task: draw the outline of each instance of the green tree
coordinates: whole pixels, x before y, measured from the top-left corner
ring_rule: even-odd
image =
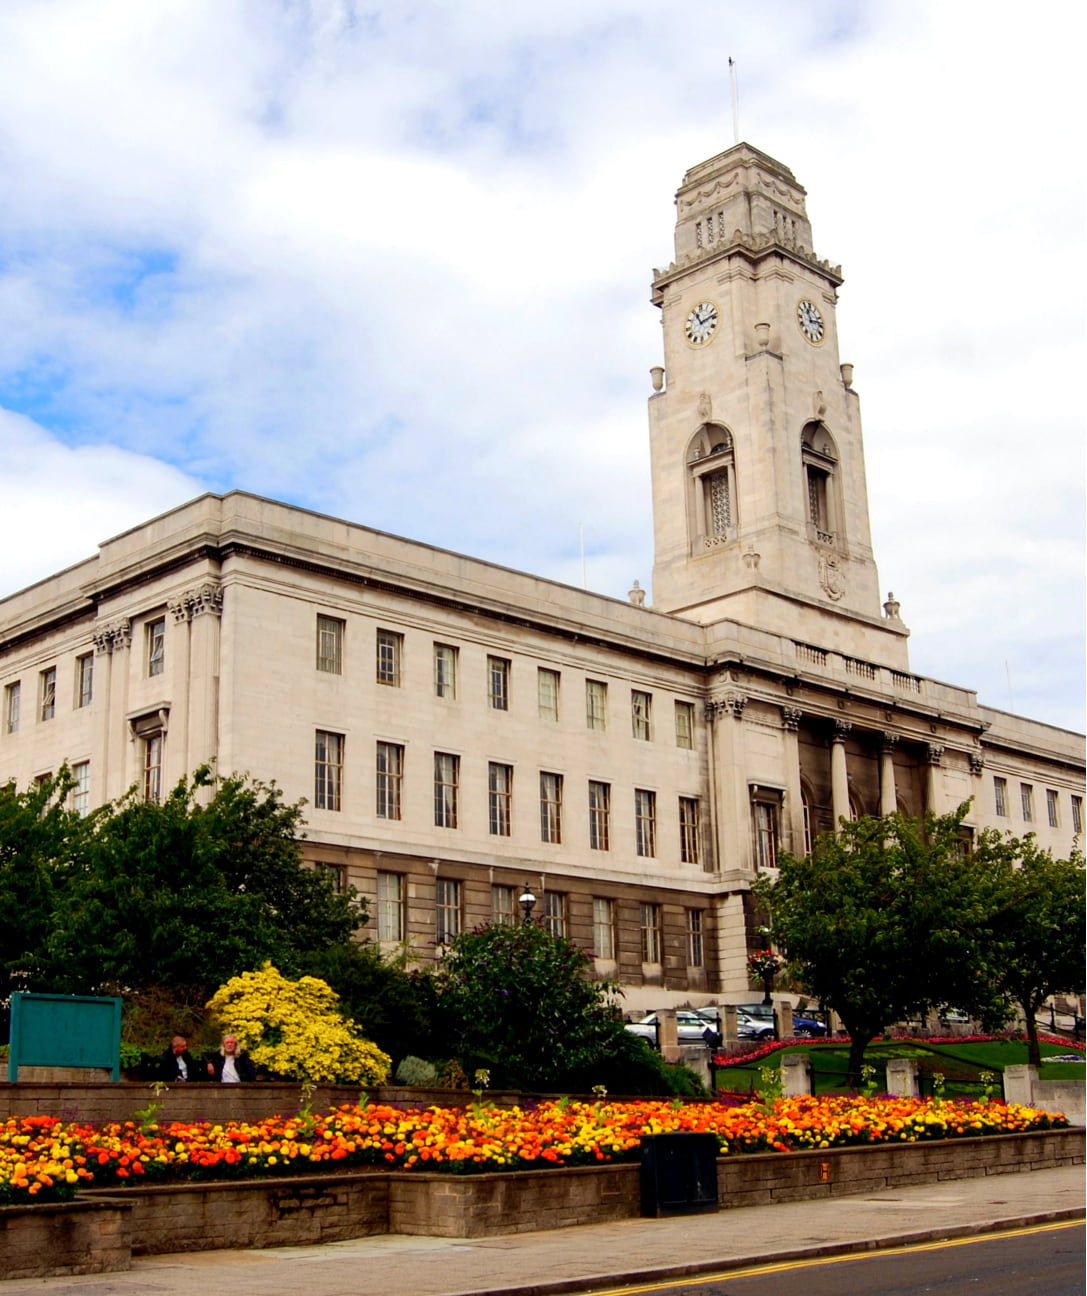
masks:
[[[301,807],[284,803],[279,788],[236,775],[215,781],[206,767],[180,782],[161,804],[142,801],[132,792],[98,819],[57,893],[49,950],[54,969],[63,969],[64,988],[84,992],[111,987],[134,992],[162,986],[184,1003],[201,1004],[215,988],[234,975],[271,961],[291,973],[299,967],[303,953],[344,941],[365,919],[365,906],[353,893],[338,895],[327,873],[304,866],[299,845]],[[205,805],[198,797],[206,787],[214,790]]]
[[[340,997],[343,1009],[377,1045],[398,1062],[406,1055],[429,1056],[433,1053],[433,1021],[436,1009],[436,989],[433,975],[428,970],[407,970],[405,954],[386,958],[372,942],[347,941],[310,952],[301,959],[302,971],[327,982]]]
[[[614,983],[589,979],[590,958],[569,941],[552,935],[536,921],[513,926],[491,925],[456,937],[437,972],[441,1024],[438,1030],[470,1078],[480,1067],[490,1072],[490,1085],[530,1090],[587,1092],[595,1085],[604,1085],[611,1093],[674,1092],[688,1077],[671,1075],[648,1045],[624,1030],[614,1004]]]
[[[771,915],[774,941],[787,957],[792,975],[826,1007],[836,1011],[851,1036],[849,1083],[858,1084],[865,1047],[891,1023],[943,1004],[953,1004],[985,1019],[1000,1018],[989,900],[963,834],[966,804],[953,813],[919,822],[900,815],[842,820],[838,834],[820,834],[806,858],[782,853],[778,880],[761,884],[757,890]]]
[[[47,948],[57,890],[74,869],[84,843],[92,829],[95,818],[83,819],[66,804],[73,783],[66,767],[55,776],[20,793],[13,782],[0,786],[0,1001],[6,1005],[12,991],[48,989],[51,985]]]
[[[1076,851],[1068,859],[1057,859],[1039,847],[1032,833],[1021,839],[989,830],[980,834],[975,854],[990,887],[990,928],[993,945],[992,972],[996,987],[1008,1003],[1018,1005],[1025,1019],[1030,1063],[1040,1065],[1036,1015],[1049,996],[1063,992],[1079,993],[1084,987],[1084,924],[1085,878],[1083,853]]]

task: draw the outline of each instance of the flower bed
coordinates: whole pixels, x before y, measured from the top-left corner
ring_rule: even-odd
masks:
[[[715,1133],[722,1155],[803,1150],[1027,1132],[1068,1126],[1065,1117],[1003,1103],[931,1102],[906,1098],[799,1097],[766,1104],[547,1101],[527,1108],[468,1107],[404,1110],[380,1105],[342,1106],[320,1116],[277,1117],[251,1122],[86,1125],[45,1116],[13,1117],[0,1125],[0,1204],[68,1200],[81,1187],[253,1178],[366,1167],[472,1173],[586,1165],[636,1159],[643,1135],[679,1131]]]
[[[842,1034],[826,1038],[795,1038],[784,1040],[773,1040],[752,1046],[744,1052],[716,1055],[712,1060],[715,1067],[722,1070],[732,1067],[747,1066],[786,1048],[797,1046],[812,1050],[842,1048],[851,1044],[850,1036]],[[872,1041],[872,1045],[887,1044],[946,1045],[953,1046],[971,1043],[983,1043],[1026,1040],[1023,1034],[1010,1032],[1002,1035],[978,1034],[915,1037],[911,1036],[880,1037]],[[1069,1051],[1085,1052],[1085,1043],[1039,1034],[1039,1042],[1057,1044]]]

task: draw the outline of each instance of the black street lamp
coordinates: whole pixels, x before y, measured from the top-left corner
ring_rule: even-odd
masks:
[[[527,924],[532,920],[532,913],[536,903],[536,897],[532,892],[529,884],[527,882],[524,886],[523,891],[519,898],[519,903],[523,912],[523,917],[522,921]]]

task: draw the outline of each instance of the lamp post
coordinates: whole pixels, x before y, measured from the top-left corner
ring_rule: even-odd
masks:
[[[532,913],[536,903],[536,898],[531,889],[527,881],[524,886],[523,891],[519,898],[519,903],[523,912],[522,922],[526,924],[530,922],[532,918]]]

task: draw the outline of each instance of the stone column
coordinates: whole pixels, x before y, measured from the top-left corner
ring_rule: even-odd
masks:
[[[1004,1099],[1009,1104],[1033,1106],[1035,1089],[1038,1081],[1038,1071],[1034,1066],[1025,1064],[1017,1064],[1004,1067],[1003,1078]]]
[[[880,815],[884,818],[895,813],[897,809],[897,801],[894,766],[894,751],[898,739],[896,734],[885,731],[882,737],[880,756]]]
[[[783,739],[784,779],[786,791],[783,813],[783,828],[786,834],[784,844],[786,849],[797,856],[805,854],[803,822],[803,797],[801,787],[798,730],[802,714],[800,708],[783,704],[781,708]]]
[[[793,1005],[786,1000],[777,1004],[775,1011],[777,1026],[778,1038],[782,1040],[794,1038],[793,1011]]]
[[[788,1097],[810,1095],[810,1062],[805,1054],[790,1054],[781,1059],[781,1073],[783,1088],[783,1096]]]
[[[217,581],[209,581],[185,595],[191,621],[191,644],[189,666],[190,711],[188,747],[188,758],[190,767],[215,760],[219,753],[220,631],[224,592]]]
[[[892,1058],[887,1061],[886,1073],[887,1077],[887,1093],[894,1096],[918,1097],[917,1062],[916,1058]]]
[[[839,828],[840,820],[851,818],[848,787],[848,773],[845,746],[847,737],[852,727],[851,722],[843,720],[836,720],[834,732],[831,738],[831,775],[832,811],[835,833]]]
[[[133,763],[128,735],[123,730],[123,718],[127,710],[129,658],[126,651],[131,645],[131,621],[127,618],[122,618],[99,627],[94,636],[96,653],[94,689],[98,696],[95,703],[98,708],[95,739],[96,751],[95,758],[99,763],[97,773],[92,769],[92,778],[97,777],[100,801],[112,800],[120,796],[134,781]],[[104,670],[99,673],[99,664],[104,665]]]
[[[927,762],[925,784],[925,809],[937,815],[942,812],[939,771],[943,760],[944,746],[932,742],[927,748],[926,755]]]
[[[193,765],[188,747],[190,727],[191,659],[191,630],[188,594],[168,603],[168,610],[179,629],[171,642],[171,657],[170,668],[172,704],[170,722],[170,745],[171,769],[169,781],[164,780],[166,786],[171,786],[176,779],[191,772]]]
[[[678,1036],[678,1027],[675,1009],[658,1009],[656,1014],[659,1024],[659,1044],[661,1056],[665,1061],[672,1062],[678,1061],[681,1057]]]
[[[712,748],[714,763],[711,776],[714,792],[716,838],[713,844],[717,872],[753,869],[751,835],[743,713],[748,697],[730,680],[721,697],[707,703],[704,714],[712,727]]]
[[[737,1010],[734,1005],[723,1005],[720,1011],[720,1028],[724,1042],[734,1042],[738,1041],[738,1031]]]

